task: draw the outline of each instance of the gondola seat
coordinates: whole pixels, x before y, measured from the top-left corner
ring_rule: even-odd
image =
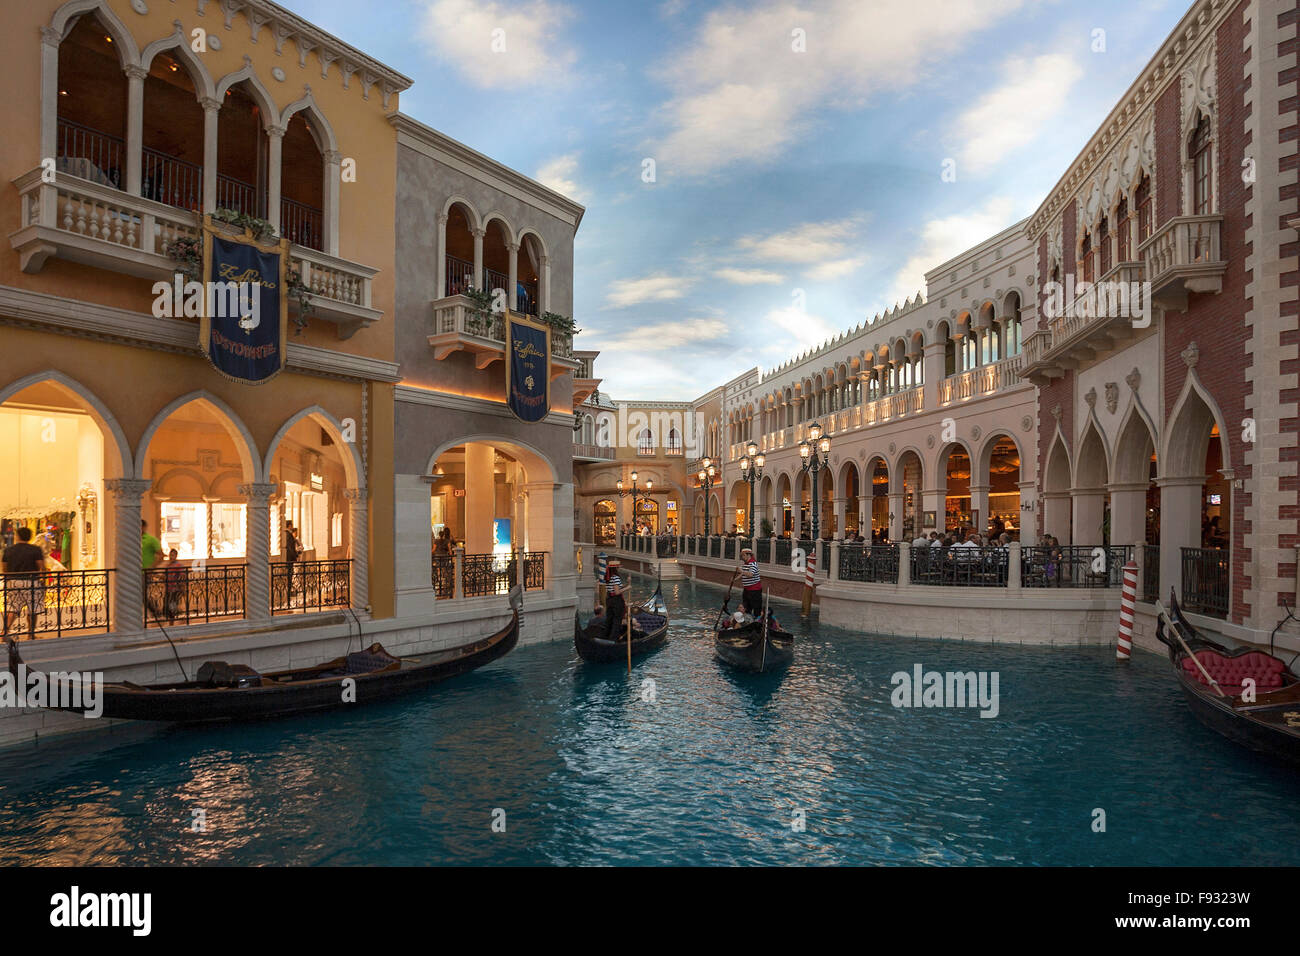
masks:
[[[399,660],[388,653],[380,645],[376,644],[365,650],[348,654],[346,658],[345,671],[346,675],[356,675],[368,673],[388,666]]]
[[[1244,681],[1253,677],[1257,693],[1283,687],[1283,661],[1260,652],[1253,651],[1233,656],[1224,655],[1212,649],[1200,649],[1196,655],[1197,659],[1225,693],[1235,696],[1242,694]],[[1208,682],[1194,661],[1185,657],[1181,663],[1188,678],[1208,687]]]

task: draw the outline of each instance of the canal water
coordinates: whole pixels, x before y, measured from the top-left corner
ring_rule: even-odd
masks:
[[[1143,653],[1118,666],[1111,648],[1047,648],[875,636],[818,625],[797,627],[797,610],[782,606],[777,615],[799,635],[795,662],[784,675],[731,674],[712,659],[711,629],[723,592],[684,581],[663,588],[674,618],[668,646],[635,664],[630,681],[622,665],[585,666],[567,642],[519,648],[498,663],[417,696],[334,714],[197,729],[142,725],[0,751],[0,864],[706,864],[1291,865],[1300,842],[1300,774],[1237,747],[1195,723],[1161,657]],[[997,673],[998,714],[985,719],[977,708],[895,708],[891,676],[925,670]]]

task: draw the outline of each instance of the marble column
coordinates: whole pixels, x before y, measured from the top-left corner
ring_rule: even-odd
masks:
[[[324,161],[323,220],[325,253],[334,256],[339,256],[339,222],[342,152],[326,150],[323,156]],[[367,282],[364,286],[368,297],[370,286]],[[361,305],[370,306],[370,301],[362,301]]]
[[[248,620],[263,621],[270,619],[272,598],[270,576],[270,520],[269,505],[278,488],[277,483],[249,483],[238,486],[238,493],[246,497],[246,580],[245,615]]]
[[[369,550],[369,511],[368,490],[364,488],[347,488],[343,494],[350,507],[349,517],[351,541],[351,571],[350,594],[352,607],[369,610],[370,605],[368,592]]]
[[[141,195],[142,177],[142,140],[144,84],[148,71],[135,63],[126,67],[125,72],[128,79],[128,89],[125,182],[121,185],[130,195],[137,196]]]
[[[485,229],[473,229],[473,288],[481,290],[485,287],[485,280],[483,260],[484,256],[484,248]]]
[[[1201,499],[1204,477],[1158,478],[1161,499],[1160,526],[1160,564],[1159,593],[1162,601],[1167,600],[1171,587],[1182,599],[1182,548],[1201,548]]]
[[[508,276],[507,303],[510,311],[514,312],[518,310],[517,293],[518,256],[521,246],[517,243],[507,243],[508,263]]]
[[[281,211],[281,195],[282,155],[283,139],[286,131],[284,127],[273,125],[266,128],[268,147],[268,193],[266,217],[278,235],[282,234]]]
[[[202,210],[205,215],[215,212],[217,205],[218,141],[218,113],[222,103],[218,98],[203,97],[200,101],[204,114],[204,158],[202,174],[203,188],[203,199]]]
[[[448,293],[448,279],[446,267],[446,238],[449,216],[445,212],[437,217],[436,248],[436,285],[434,299],[444,298]]]
[[[150,479],[117,478],[104,480],[105,489],[112,494],[114,511],[114,546],[112,556],[106,555],[106,565],[114,568],[111,601],[111,625],[113,632],[121,636],[143,633],[145,624],[143,594],[144,578],[142,570],[141,513],[142,496],[153,486]]]
[[[426,618],[433,613],[436,598],[432,575],[431,488],[432,476],[397,474],[394,478],[394,519],[395,537],[392,543],[395,579],[394,616],[400,618]]]

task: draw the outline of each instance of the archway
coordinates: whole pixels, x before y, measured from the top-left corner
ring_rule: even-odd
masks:
[[[268,217],[267,204],[269,191],[267,117],[256,91],[248,80],[241,80],[225,91],[218,114],[218,144],[217,209],[229,209],[264,219]]]
[[[867,462],[866,471],[870,481],[870,489],[865,498],[865,518],[863,536],[875,541],[882,532],[887,534],[889,530],[889,494],[890,494],[888,465],[882,456],[875,456]]]
[[[786,474],[781,474],[777,484],[777,493],[779,497],[778,505],[778,535],[790,537],[794,534],[794,514],[792,500],[793,496],[790,477]]]
[[[447,213],[444,259],[445,279],[443,294],[447,296],[459,295],[477,286],[474,273],[474,245],[472,212],[463,203],[457,202],[452,204]]]
[[[916,537],[921,529],[923,516],[921,512],[922,496],[923,467],[919,455],[909,449],[901,455],[895,476],[900,483],[901,502],[902,516],[894,516],[892,507],[886,514],[889,524],[887,530],[889,538],[895,535],[895,527],[899,527],[901,534],[901,540],[910,541]],[[882,543],[887,538],[883,532],[881,536]]]
[[[1073,494],[1073,531],[1078,539],[1074,544],[1091,547],[1108,545],[1110,528],[1108,482],[1108,454],[1099,430],[1091,421],[1079,446]]]
[[[985,477],[988,519],[988,527],[991,535],[996,536],[1006,532],[1015,537],[1020,531],[1020,500],[1021,456],[1016,442],[1007,433],[990,437],[985,446],[981,474]]]
[[[182,43],[173,49],[156,54],[149,65],[143,91],[141,179],[141,196],[198,213],[202,209],[205,124],[203,111],[199,103],[200,89],[205,85],[199,67]]]
[[[946,481],[944,519],[946,530],[951,531],[971,527],[973,523],[971,492],[971,462],[969,454],[964,446],[954,442],[939,457]]]
[[[121,56],[125,54],[95,11],[80,16],[60,44],[58,61],[57,136],[57,165],[60,170],[105,185],[125,189],[127,163],[126,150],[128,85]]]
[[[1115,451],[1115,463],[1110,487],[1111,497],[1111,540],[1118,545],[1141,543],[1157,544],[1159,540],[1159,487],[1156,481],[1156,460],[1154,440],[1149,426],[1134,405],[1120,430]]]
[[[837,519],[838,529],[845,538],[860,532],[860,518],[859,501],[861,493],[861,480],[856,463],[850,460],[841,469],[839,485],[843,490],[841,496],[837,500]]]
[[[1232,469],[1218,415],[1198,388],[1189,383],[1175,412],[1164,445],[1165,472],[1161,480],[1161,554],[1162,588],[1178,582],[1185,609],[1217,617],[1226,617],[1231,607],[1230,565],[1233,534],[1231,485],[1224,472]]]

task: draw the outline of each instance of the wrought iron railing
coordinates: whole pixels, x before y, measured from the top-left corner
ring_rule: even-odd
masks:
[[[474,268],[472,262],[448,254],[445,256],[446,282],[445,296],[451,296],[463,294],[473,286]]]
[[[677,538],[673,536],[664,536],[657,539],[656,546],[656,552],[658,557],[663,558],[676,556],[678,552],[677,547]]]
[[[122,139],[83,125],[59,117],[57,124],[57,158],[56,167],[63,172],[116,188],[123,188],[125,176],[125,145]]]
[[[1122,586],[1124,565],[1132,558],[1132,545],[1095,546],[1075,545],[1071,546],[1049,547],[1030,546],[1022,549],[1021,582],[1023,587],[1105,588]]]
[[[899,548],[895,545],[882,546],[876,545],[841,545],[839,553],[839,562],[838,575],[841,580],[877,583],[897,583],[899,566]]]
[[[73,632],[104,632],[110,629],[110,591],[111,569],[33,573],[11,573],[0,575],[0,621],[4,621],[4,633],[11,637],[20,638],[28,634],[61,636]],[[9,621],[11,613],[14,617],[11,625]]]
[[[911,577],[914,584],[942,586],[1006,587],[1009,565],[1009,550],[999,547],[936,547],[926,546],[914,548],[912,555]]]
[[[775,543],[775,551],[773,561],[774,564],[788,566],[792,563],[793,541],[789,538],[778,538]]]
[[[196,212],[201,211],[203,194],[203,171],[202,166],[187,162],[160,151],[146,147],[142,149],[142,165],[141,194],[145,197],[178,208]]]
[[[323,210],[288,198],[282,198],[280,214],[280,235],[301,246],[323,251]]]
[[[508,275],[485,267],[484,270],[484,288],[489,292],[500,289],[506,292],[508,297],[510,288]]]
[[[1216,548],[1181,548],[1181,564],[1182,606],[1184,610],[1215,617],[1226,618],[1229,606],[1229,550]]]
[[[1143,544],[1143,575],[1141,600],[1147,603],[1153,603],[1159,598],[1160,580],[1160,547],[1157,545]]]
[[[455,589],[455,560],[453,555],[434,555],[432,567],[432,584],[437,599],[441,600],[453,598]]]
[[[323,560],[272,563],[270,567],[271,613],[304,613],[315,610],[350,606],[351,559],[329,559]]]
[[[736,539],[733,537],[727,537],[723,539],[723,546],[722,557],[727,560],[736,558]]]
[[[263,198],[256,186],[233,177],[218,173],[217,180],[217,198],[216,205],[218,209],[229,209],[249,215],[264,218],[265,214]]]
[[[246,565],[217,565],[204,568],[186,567],[161,567],[145,571],[145,614],[147,627],[162,624],[191,624],[219,618],[243,617],[246,605]]]
[[[461,556],[461,593],[464,598],[507,593],[520,579],[520,566],[522,562],[522,578],[525,591],[545,588],[545,561],[547,552],[516,552],[505,554],[469,554]],[[443,555],[434,558],[433,583],[438,599],[455,596],[454,556],[450,561]]]
[[[771,562],[772,540],[766,536],[757,540],[755,546],[755,557],[758,562],[763,563]]]

